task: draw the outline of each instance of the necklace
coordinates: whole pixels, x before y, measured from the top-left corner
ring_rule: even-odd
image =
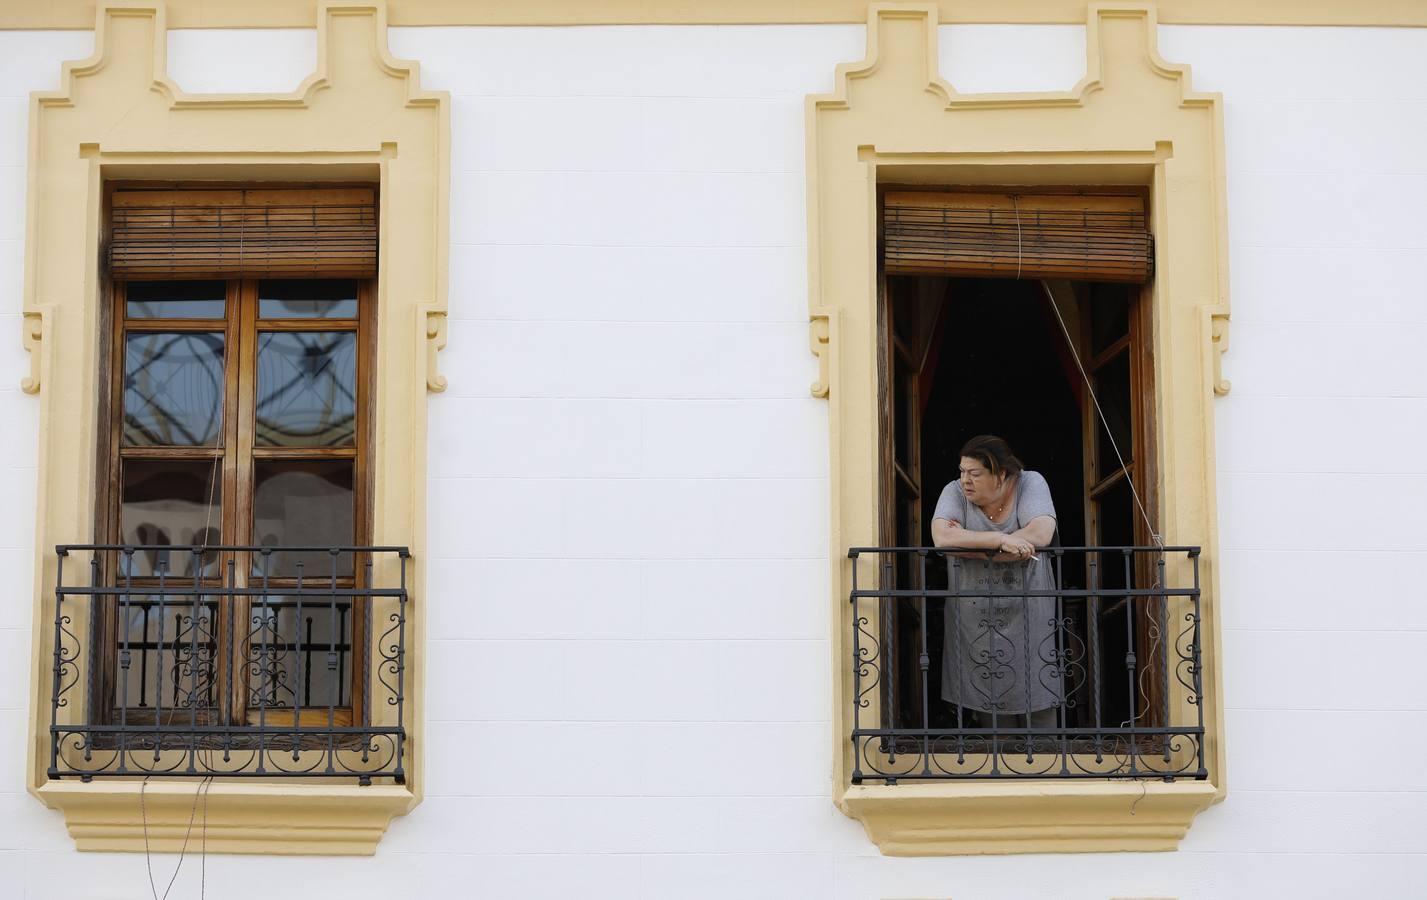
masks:
[[[1014,496],[1014,491],[1008,491],[1006,497],[996,509],[994,513],[988,511],[986,507],[982,507],[982,510],[987,516],[990,521],[995,522],[1004,513]]]

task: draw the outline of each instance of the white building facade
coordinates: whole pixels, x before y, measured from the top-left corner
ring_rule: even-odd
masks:
[[[443,93],[449,114],[448,260],[438,370],[447,387],[425,401],[424,542],[416,553],[421,630],[406,651],[421,656],[409,752],[420,770],[419,800],[363,855],[201,852],[203,818],[196,819],[174,896],[271,897],[1005,897],[1421,896],[1427,889],[1427,783],[1411,752],[1427,733],[1417,660],[1427,653],[1427,598],[1411,578],[1427,554],[1420,526],[1427,503],[1427,372],[1419,349],[1427,340],[1427,27],[1355,24],[1153,24],[1159,54],[1220,103],[1232,346],[1189,336],[1160,346],[1218,361],[1232,390],[1203,392],[1211,412],[1211,530],[1168,540],[1205,546],[1217,637],[1205,633],[1214,788],[1174,851],[892,853],[842,808],[849,701],[834,522],[842,464],[830,448],[829,399],[808,390],[828,376],[809,346],[810,99],[840,91],[838,67],[869,56],[866,23],[402,25],[396,18],[384,32],[394,58],[418,62],[420,89]],[[40,403],[19,387],[34,371],[22,340],[35,251],[34,92],[65,91],[60,64],[96,53],[94,30],[11,27],[0,32],[0,269],[9,339],[1,346],[0,563],[11,584],[0,621],[0,898],[134,898],[150,892],[145,852],[85,852],[36,793],[50,719],[52,581],[48,581]],[[936,24],[938,71],[959,95],[1073,92],[1085,76],[1090,23]],[[186,95],[292,93],[318,65],[319,32],[309,28],[174,28],[166,31],[167,75]],[[161,894],[180,857],[154,852],[150,870]],[[181,825],[200,782],[171,783]],[[1121,783],[1152,798],[1156,779]]]

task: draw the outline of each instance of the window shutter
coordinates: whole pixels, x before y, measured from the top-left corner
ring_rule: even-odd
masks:
[[[112,276],[119,279],[175,279],[253,277],[374,277],[377,260],[377,234],[375,190],[355,189],[193,190],[150,190],[116,191],[112,196],[108,259]]]
[[[884,198],[884,266],[888,274],[924,274],[963,277],[1061,278],[1098,281],[1146,283],[1153,272],[1153,238],[1148,229],[1143,197],[1131,195],[1012,194],[923,192],[888,192]]]

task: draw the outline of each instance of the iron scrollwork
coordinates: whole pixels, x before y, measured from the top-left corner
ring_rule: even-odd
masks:
[[[1202,676],[1198,547],[1048,547],[1038,552],[1053,574],[1049,585],[1036,588],[1012,569],[1029,563],[972,562],[997,569],[978,581],[964,570],[969,552],[941,548],[853,548],[850,621],[853,651],[853,782],[906,780],[1207,778]],[[910,642],[884,640],[876,625],[898,620],[885,612],[900,605],[919,614],[907,617],[922,630],[940,618],[947,630],[920,636],[944,662],[940,668],[887,653]],[[888,563],[900,554],[942,560],[941,567]],[[891,679],[903,686],[898,693],[876,690],[878,683]],[[882,581],[868,588],[864,568]]]
[[[404,784],[406,635],[410,600],[406,586],[409,551],[400,547],[281,548],[285,551],[324,552],[333,560],[330,578],[269,579],[263,566],[274,549],[251,546],[191,547],[104,545],[58,546],[53,648],[49,778],[181,776],[347,778],[367,785],[380,778]],[[224,567],[194,567],[197,577],[172,577],[162,561],[151,577],[135,578],[134,555],[148,553],[160,561],[187,553],[196,558],[224,557]],[[65,561],[87,556],[88,585],[66,584]],[[338,558],[364,561],[360,567],[338,573]],[[372,636],[375,619],[391,623],[378,638]],[[251,564],[251,585],[236,576]],[[379,567],[392,584],[380,585],[374,575]]]

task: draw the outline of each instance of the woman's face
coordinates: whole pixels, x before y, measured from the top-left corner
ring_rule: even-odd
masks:
[[[993,475],[982,461],[969,457],[962,457],[960,461],[960,483],[964,493],[969,501],[979,504],[985,504],[993,501],[999,486],[997,477]]]

